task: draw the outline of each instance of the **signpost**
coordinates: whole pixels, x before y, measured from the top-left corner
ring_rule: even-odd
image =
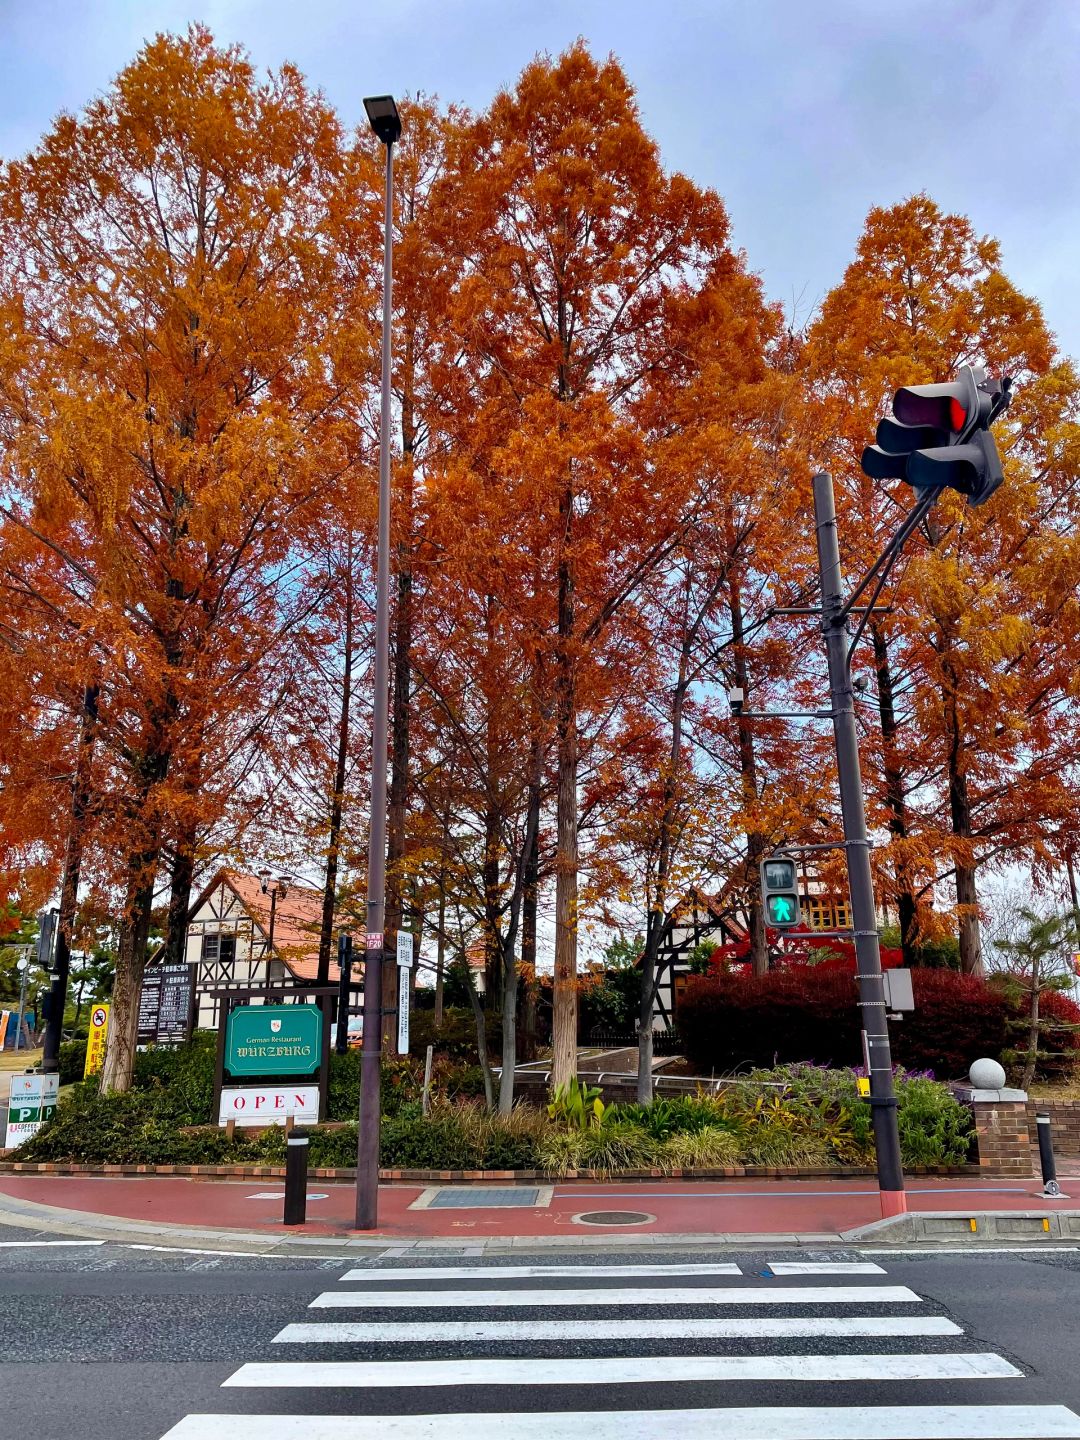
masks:
[[[146,970],[140,995],[137,1044],[178,1044],[190,1039],[194,1018],[195,966],[184,963],[153,966]]]
[[[33,1136],[51,1115],[57,1103],[59,1084],[59,1074],[34,1074],[13,1075],[9,1097],[5,1146],[14,1148]]]
[[[235,1006],[228,1016],[224,1060],[224,1067],[232,1076],[308,1075],[319,1069],[321,1056],[322,1012],[316,1004]]]
[[[104,1063],[109,1022],[110,1005],[106,1004],[95,1004],[91,1011],[84,1074],[84,1079],[101,1070]]]

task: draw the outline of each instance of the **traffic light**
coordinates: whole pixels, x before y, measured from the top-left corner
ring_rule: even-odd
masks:
[[[801,920],[795,860],[784,856],[772,856],[760,862],[761,892],[765,924],[774,929],[790,929],[799,925]]]
[[[877,444],[864,450],[861,464],[865,473],[876,479],[902,479],[918,489],[951,488],[967,496],[970,506],[982,505],[1003,481],[1001,461],[989,427],[1008,405],[1011,380],[987,381],[982,370],[965,364],[954,382],[900,388],[894,395],[892,415],[883,418],[877,426]]]

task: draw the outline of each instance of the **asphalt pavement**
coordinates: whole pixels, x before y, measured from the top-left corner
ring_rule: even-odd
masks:
[[[157,1250],[128,1244],[59,1242],[54,1234],[4,1227],[0,1240],[0,1432],[57,1440],[391,1440],[625,1440],[671,1435],[687,1440],[894,1440],[900,1437],[1080,1437],[1080,1250],[1063,1247],[954,1253],[782,1248],[660,1255],[639,1244],[619,1253],[528,1254],[488,1258],[457,1251],[293,1259]]]

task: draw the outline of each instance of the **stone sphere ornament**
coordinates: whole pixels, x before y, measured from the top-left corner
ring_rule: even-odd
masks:
[[[969,1077],[973,1088],[981,1090],[1000,1090],[1006,1086],[1006,1071],[1000,1063],[990,1058],[979,1058],[970,1066]]]

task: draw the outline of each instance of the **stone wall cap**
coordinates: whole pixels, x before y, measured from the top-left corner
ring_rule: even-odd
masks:
[[[1016,1103],[1027,1102],[1028,1097],[1026,1092],[1020,1089],[1003,1088],[1001,1089],[975,1089],[971,1092],[973,1102],[978,1103],[1011,1102]]]

